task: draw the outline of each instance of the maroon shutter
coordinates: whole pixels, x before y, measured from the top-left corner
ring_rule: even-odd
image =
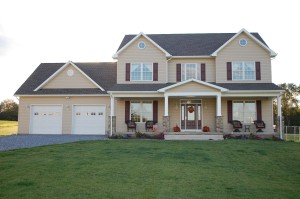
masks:
[[[125,122],[129,120],[130,120],[130,101],[125,101]]]
[[[181,81],[181,64],[176,64],[176,81],[179,82]]]
[[[227,80],[232,80],[232,63],[231,62],[227,62]]]
[[[232,111],[233,113],[232,106],[232,102],[230,99],[228,102],[227,100],[227,104],[228,118],[228,122],[231,122],[233,120],[233,116]]]
[[[261,75],[260,62],[255,62],[256,74],[256,80],[261,80]]]
[[[206,67],[205,63],[202,63],[201,66],[201,81],[206,81]]]
[[[153,81],[158,81],[158,63],[153,63]]]
[[[262,106],[261,108],[261,102],[262,101],[258,100],[256,102],[257,120],[262,120],[262,108],[261,110]]]
[[[153,101],[153,121],[157,122],[158,120],[158,101]]]
[[[130,81],[130,63],[126,63],[126,81]]]

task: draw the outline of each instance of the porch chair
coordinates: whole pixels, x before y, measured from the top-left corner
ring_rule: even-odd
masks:
[[[240,132],[240,130],[238,130],[243,128],[243,127],[242,123],[238,120],[232,120],[230,123],[232,124],[234,131],[232,132]]]
[[[127,120],[125,123],[127,124],[127,129],[128,133],[130,128],[133,132],[133,130],[136,131],[136,122],[131,120]]]
[[[154,125],[158,122],[154,121],[148,121],[145,123],[145,127],[146,131],[149,131],[150,128],[153,132],[153,125]]]
[[[259,129],[255,132],[263,132],[262,128],[263,129],[264,129],[266,125],[265,125],[264,121],[260,120],[255,120],[254,123],[256,127],[256,129]]]

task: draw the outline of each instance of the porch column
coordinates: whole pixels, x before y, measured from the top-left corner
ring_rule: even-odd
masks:
[[[217,95],[216,106],[217,107],[216,110],[216,116],[222,116],[221,111],[221,95],[219,95],[221,94]]]
[[[170,130],[170,117],[168,113],[168,95],[165,95],[165,101],[164,99],[165,103],[164,111],[163,122],[163,127],[165,132],[169,132]]]
[[[216,100],[216,132],[218,132],[222,133],[223,131],[223,117],[221,111],[221,96],[222,95],[218,94]]]
[[[282,122],[282,118],[281,103],[281,96],[280,94],[277,98],[277,113],[278,117],[277,124],[279,127],[276,128],[280,131],[278,132],[280,135],[280,139],[283,139],[283,134],[282,130],[283,132]]]
[[[165,101],[164,99],[165,104],[164,109],[164,116],[169,116],[168,111],[168,95],[165,95]]]

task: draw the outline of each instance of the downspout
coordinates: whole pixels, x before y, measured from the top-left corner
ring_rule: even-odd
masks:
[[[110,107],[110,136],[112,136],[112,116],[113,118],[112,113],[112,100],[113,98],[111,93],[110,95],[110,102],[111,100]]]

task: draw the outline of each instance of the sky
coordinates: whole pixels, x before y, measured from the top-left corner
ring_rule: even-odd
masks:
[[[142,32],[146,34],[175,33],[235,33],[244,28],[250,32],[258,32],[272,50],[279,54],[272,61],[272,75],[274,84],[285,83],[291,83],[300,84],[300,67],[297,61],[300,43],[299,34],[300,30],[299,24],[300,14],[296,0],[275,1],[271,0],[253,0],[249,1],[239,0],[184,0],[108,0],[71,0],[0,0],[0,101],[8,98],[17,100],[13,96],[15,92],[36,68],[40,63],[57,62],[66,62],[70,60],[74,62],[96,62],[113,61],[112,56],[116,51],[125,34],[137,34]]]

